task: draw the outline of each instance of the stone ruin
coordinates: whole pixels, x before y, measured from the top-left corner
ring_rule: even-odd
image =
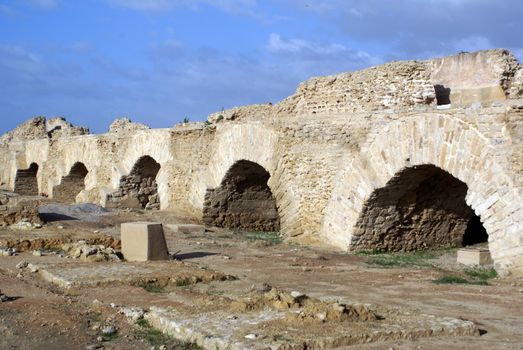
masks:
[[[0,138],[0,182],[3,189],[26,194],[44,194],[54,199],[96,203],[107,207],[181,210],[210,225],[253,230],[279,231],[285,239],[304,243],[315,241],[346,251],[366,249],[405,251],[453,245],[487,244],[496,267],[501,272],[523,273],[523,68],[509,51],[499,49],[470,53],[424,61],[394,62],[360,71],[310,79],[299,86],[294,94],[278,103],[239,107],[210,114],[206,123],[189,123],[165,129],[155,129],[123,119],[116,120],[105,135],[89,135],[87,129],[74,127],[62,119],[34,118]]]
[[[242,160],[236,163],[225,176],[220,187],[213,189],[208,189],[205,198],[203,216],[204,223],[210,226],[247,229],[248,230],[276,232],[280,229],[278,212],[275,199],[267,185],[270,175],[263,167],[252,162]]]
[[[161,208],[160,207],[156,177],[161,167],[154,159],[148,156],[144,156],[138,160],[128,175],[121,178],[118,191],[115,192],[108,196],[108,207],[157,209]]]

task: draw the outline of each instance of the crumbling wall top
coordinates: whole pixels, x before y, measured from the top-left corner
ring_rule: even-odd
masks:
[[[438,95],[446,94],[446,102],[438,104],[451,104],[455,106],[465,106],[477,103],[481,104],[505,100],[512,97],[512,90],[515,77],[520,67],[514,55],[505,49],[496,49],[467,53],[461,53],[457,55],[436,59],[430,61],[432,68],[431,78]]]
[[[144,124],[132,122],[129,118],[120,118],[115,120],[114,120],[109,129],[109,133],[123,135],[129,135],[137,131],[149,130],[151,128]]]

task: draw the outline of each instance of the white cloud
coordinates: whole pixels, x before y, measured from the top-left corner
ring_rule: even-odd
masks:
[[[274,33],[269,36],[269,43],[267,47],[268,51],[272,53],[295,54],[302,56],[305,59],[314,59],[321,60],[328,56],[330,57],[335,56],[342,58],[349,59],[353,61],[366,61],[370,64],[376,64],[381,62],[381,60],[372,56],[366,52],[358,50],[353,50],[341,44],[333,43],[321,43],[309,41],[301,39],[289,39],[282,37],[280,34]]]

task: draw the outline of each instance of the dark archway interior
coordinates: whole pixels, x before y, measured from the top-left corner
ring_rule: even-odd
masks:
[[[38,164],[34,163],[31,163],[28,169],[21,169],[17,170],[15,181],[14,192],[21,195],[25,195],[34,196],[39,194],[37,175],[39,168]]]
[[[275,199],[267,183],[271,175],[261,166],[253,162],[242,160],[235,163],[226,174],[220,186],[214,189],[208,189],[205,197],[203,213],[203,219],[206,225],[213,226],[271,232],[280,231],[280,222]]]
[[[480,218],[474,213],[472,213],[472,217],[469,221],[463,237],[462,246],[468,246],[488,242],[488,234],[486,230],[482,224]]]
[[[135,164],[128,175],[121,178],[119,188],[116,192],[108,196],[107,207],[128,208],[160,209],[160,206],[156,177],[161,167],[151,156],[142,156]]]
[[[450,105],[451,103],[450,97],[451,91],[451,89],[446,87],[442,85],[436,85],[434,86],[436,97],[437,105]]]
[[[479,219],[465,201],[465,197],[468,189],[466,184],[436,166],[430,165],[423,165],[405,169],[399,173],[382,188],[376,190],[366,202],[355,229],[353,241],[353,246],[357,249],[376,249],[384,251],[410,251],[431,248],[468,245],[486,241],[487,235]]]
[[[85,178],[88,173],[86,166],[80,162],[76,162],[72,167],[68,175],[62,177],[61,183],[53,188],[53,198],[56,200],[66,202],[76,202],[76,197],[81,191],[85,189]]]

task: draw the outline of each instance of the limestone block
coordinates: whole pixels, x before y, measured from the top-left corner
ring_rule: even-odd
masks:
[[[161,223],[144,222],[134,222],[130,223],[123,223],[121,226],[121,236],[122,254],[127,261],[139,261],[162,260],[168,259],[168,252],[163,230],[163,227]]]
[[[474,266],[472,265],[480,266],[491,265],[492,261],[489,249],[485,248],[463,248],[458,250],[457,257],[457,262],[465,265]]]

